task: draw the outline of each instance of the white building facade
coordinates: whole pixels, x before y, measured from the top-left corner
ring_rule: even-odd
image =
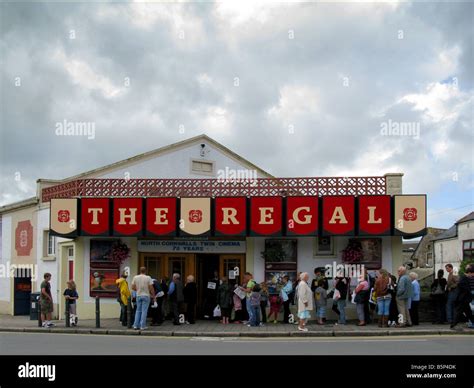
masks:
[[[252,273],[258,282],[268,281],[289,269],[276,266],[274,272],[262,253],[275,246],[292,251],[294,265],[291,270],[293,277],[298,272],[313,272],[313,268],[342,263],[342,252],[348,245],[351,236],[261,237],[152,238],[132,237],[121,237],[120,241],[130,247],[130,256],[114,271],[100,266],[98,253],[113,237],[97,237],[79,236],[71,239],[50,235],[50,202],[44,198],[47,189],[86,179],[114,179],[126,181],[130,179],[207,179],[211,178],[238,179],[273,178],[270,174],[208,137],[202,135],[63,180],[39,180],[36,197],[0,208],[1,220],[1,249],[0,266],[5,269],[22,265],[31,266],[32,271],[22,280],[16,280],[6,273],[0,279],[0,313],[15,315],[27,314],[28,283],[32,292],[38,292],[45,271],[52,274],[51,288],[55,305],[55,317],[63,316],[63,293],[68,279],[75,279],[80,297],[78,304],[78,315],[84,319],[93,319],[95,309],[94,274],[104,270],[104,284],[126,268],[132,275],[137,273],[140,266],[145,265],[152,276],[158,278],[166,277],[178,270],[184,277],[192,273],[197,278],[201,300],[208,280],[214,270],[218,271],[220,276],[235,276],[237,282],[241,280],[244,270]],[[394,273],[402,263],[402,237],[397,235],[378,236],[378,268],[382,267]],[[385,195],[402,195],[402,173],[383,175]],[[105,292],[101,298],[101,312],[103,318],[118,317],[119,309],[116,298]],[[473,226],[463,222],[459,229],[460,241],[472,235]]]

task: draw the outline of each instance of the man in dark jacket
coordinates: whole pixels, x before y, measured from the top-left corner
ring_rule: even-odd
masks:
[[[155,291],[155,300],[151,300],[151,315],[152,319],[151,326],[157,326],[163,324],[163,307],[164,293],[160,283],[157,279],[153,279],[153,287]],[[156,306],[155,304],[156,301]]]
[[[195,311],[197,300],[197,287],[195,281],[194,276],[190,275],[187,277],[187,281],[183,291],[184,295],[184,300],[186,304],[186,323],[193,324],[195,323]]]
[[[179,318],[180,307],[184,300],[183,287],[182,283],[180,279],[180,275],[177,273],[175,273],[170,284],[168,294],[169,299],[170,303],[170,308],[173,314],[173,325],[180,325]]]
[[[453,328],[461,321],[463,315],[467,316],[469,327],[472,327],[474,321],[473,320],[472,312],[470,307],[470,303],[472,300],[472,292],[471,288],[472,280],[470,281],[474,275],[474,265],[471,264],[466,266],[466,274],[462,275],[457,285],[458,292],[457,293],[457,297],[455,301],[455,315],[454,320],[450,327]]]

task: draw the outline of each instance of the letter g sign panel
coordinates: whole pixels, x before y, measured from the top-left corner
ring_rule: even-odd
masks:
[[[286,198],[286,227],[287,235],[291,236],[296,235],[317,235],[318,231],[318,197],[314,196],[290,196]]]

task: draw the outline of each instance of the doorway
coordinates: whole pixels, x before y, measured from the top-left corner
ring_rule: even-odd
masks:
[[[197,307],[198,315],[201,319],[205,314],[210,315],[211,305],[215,304],[215,300],[216,289],[212,289],[213,285],[207,283],[215,283],[210,281],[215,277],[214,273],[216,272],[219,277],[219,254],[197,254],[196,259],[197,265],[196,282],[198,293],[198,298]],[[218,287],[218,281],[214,286]]]
[[[31,276],[14,276],[14,315],[30,315],[30,299],[32,286],[31,281]]]

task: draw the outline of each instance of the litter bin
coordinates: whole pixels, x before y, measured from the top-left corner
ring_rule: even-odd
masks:
[[[38,320],[39,303],[40,293],[38,292],[34,292],[36,293],[31,293],[30,298],[30,320]]]

